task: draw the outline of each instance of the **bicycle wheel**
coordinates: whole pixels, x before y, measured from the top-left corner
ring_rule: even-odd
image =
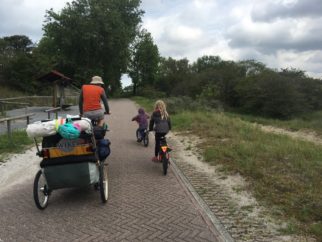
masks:
[[[162,158],[163,173],[165,176],[167,174],[168,164],[168,160],[165,153],[164,155],[163,153],[161,160]]]
[[[99,188],[101,199],[103,203],[106,203],[108,198],[108,175],[107,168],[105,168],[105,166],[104,162],[100,162],[99,169]]]
[[[145,147],[148,147],[149,141],[149,133],[147,132],[146,131],[143,141]]]
[[[37,207],[37,208],[42,210],[46,208],[48,204],[49,196],[50,191],[48,190],[48,186],[45,178],[42,172],[42,170],[39,170],[36,175],[34,180],[34,184],[33,193],[35,203]]]

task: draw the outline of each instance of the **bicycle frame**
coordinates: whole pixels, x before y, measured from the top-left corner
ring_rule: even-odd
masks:
[[[169,157],[170,159],[169,153],[171,150],[168,146],[167,142],[165,137],[161,137],[160,144],[159,156],[158,158],[161,163],[162,161],[163,167],[163,174],[166,176],[169,163]]]

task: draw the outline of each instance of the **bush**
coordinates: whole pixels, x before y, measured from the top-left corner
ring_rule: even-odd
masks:
[[[141,96],[152,99],[157,98],[162,98],[166,97],[166,94],[164,92],[156,90],[156,89],[150,86],[145,86],[147,87],[142,87],[142,89],[139,89],[138,92],[138,96]]]
[[[176,114],[181,112],[184,111],[202,111],[200,110],[207,111],[214,111],[214,110],[218,111],[222,111],[222,107],[221,102],[217,100],[213,100],[209,101],[204,99],[197,99],[195,100],[191,98],[186,96],[181,96],[183,97],[176,97],[166,98],[164,101],[166,102],[168,111],[172,114]]]

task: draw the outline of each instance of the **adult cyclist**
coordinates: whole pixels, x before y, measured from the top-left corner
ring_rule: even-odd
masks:
[[[82,87],[79,99],[79,109],[80,115],[88,118],[92,120],[98,120],[98,126],[103,126],[104,122],[104,114],[110,114],[109,106],[104,88],[103,89],[104,83],[100,76],[93,76],[91,82],[88,84],[84,84]],[[101,104],[101,100],[102,101],[105,109],[105,113]]]

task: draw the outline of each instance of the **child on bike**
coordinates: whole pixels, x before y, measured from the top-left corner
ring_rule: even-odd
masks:
[[[151,117],[149,125],[149,131],[155,130],[155,153],[153,159],[152,157],[152,161],[157,162],[158,160],[158,156],[160,147],[160,143],[161,137],[164,137],[171,129],[171,124],[169,115],[167,112],[165,103],[161,100],[159,100],[155,102],[154,111]]]
[[[138,114],[134,117],[133,116],[132,121],[136,121],[139,125],[137,131],[139,135],[137,141],[137,142],[141,142],[145,134],[145,130],[146,130],[148,126],[148,121],[146,121],[150,118],[148,114],[146,114],[143,108],[139,108],[138,110]]]

